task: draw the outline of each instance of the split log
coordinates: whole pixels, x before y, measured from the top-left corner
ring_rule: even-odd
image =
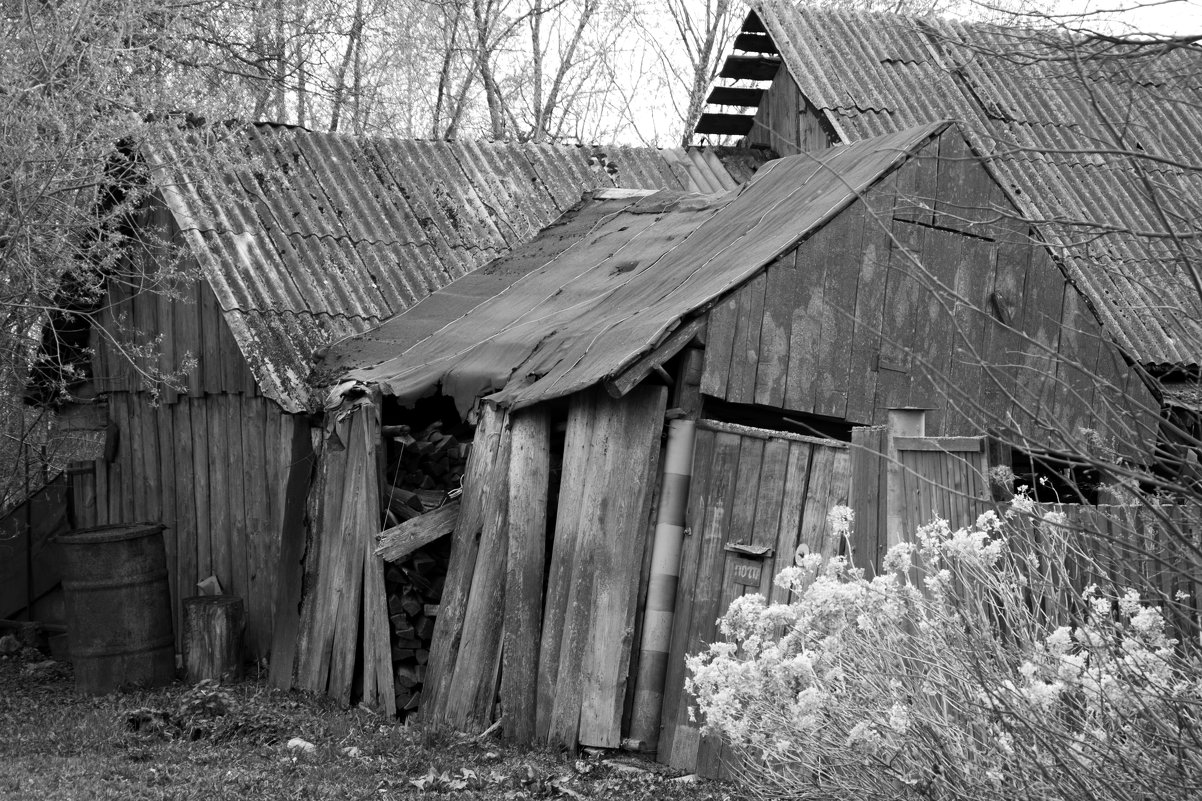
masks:
[[[229,595],[191,597],[184,600],[184,652],[187,680],[193,683],[208,679],[230,681],[242,678],[243,638],[246,622],[245,606],[241,597]]]

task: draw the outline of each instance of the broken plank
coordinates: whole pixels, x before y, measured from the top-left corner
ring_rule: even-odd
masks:
[[[439,508],[405,521],[382,532],[378,537],[379,542],[373,554],[387,562],[394,563],[402,560],[414,551],[436,540],[453,532],[459,516],[461,502],[457,499]]]

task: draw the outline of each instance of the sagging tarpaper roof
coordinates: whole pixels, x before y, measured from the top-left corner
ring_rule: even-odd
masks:
[[[481,396],[517,408],[568,395],[616,375],[666,339],[686,319],[701,312],[825,223],[947,125],[941,122],[823,152],[769,162],[739,191],[703,196],[667,191],[652,193],[601,193],[573,209],[528,244],[445,287],[373,331],[336,343],[318,368],[327,378],[371,384],[407,403],[440,389],[465,411]]]

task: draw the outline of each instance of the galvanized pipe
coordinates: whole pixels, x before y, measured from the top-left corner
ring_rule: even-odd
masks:
[[[662,483],[658,507],[646,604],[643,622],[639,664],[628,742],[629,746],[642,751],[653,751],[657,748],[678,580],[692,467],[695,421],[676,418],[670,422]]]

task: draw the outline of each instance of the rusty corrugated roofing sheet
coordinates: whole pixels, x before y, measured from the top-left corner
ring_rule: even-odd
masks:
[[[1202,49],[1184,46],[1166,52],[1070,39],[1062,35],[935,19],[820,9],[779,0],[754,0],[751,4],[781,51],[788,70],[808,100],[823,111],[843,141],[856,141],[940,118],[958,120],[977,153],[986,158],[1021,209],[1090,300],[1111,334],[1140,361],[1151,364],[1202,365],[1202,305],[1189,277],[1188,259],[1197,267],[1202,258],[1197,220],[1202,212]],[[1173,243],[1170,232],[1189,236]]]
[[[604,188],[714,192],[737,185],[711,151],[620,147],[608,148],[514,143],[375,140],[259,125],[215,138],[214,131],[193,131],[149,149],[156,184],[214,290],[220,306],[262,392],[290,411],[301,411],[308,403],[307,378],[313,351],[335,339],[370,328],[464,274],[510,251],[578,202],[584,192]]]
[[[333,345],[320,368],[327,380],[363,380],[408,403],[441,388],[465,412],[480,395],[516,408],[564,396],[615,375],[657,345],[687,317],[704,309],[831,219],[864,190],[947,126],[942,122],[818,153],[771,161],[738,191],[702,196],[677,192],[600,194],[565,215],[531,241],[506,256],[446,286],[374,330]]]

